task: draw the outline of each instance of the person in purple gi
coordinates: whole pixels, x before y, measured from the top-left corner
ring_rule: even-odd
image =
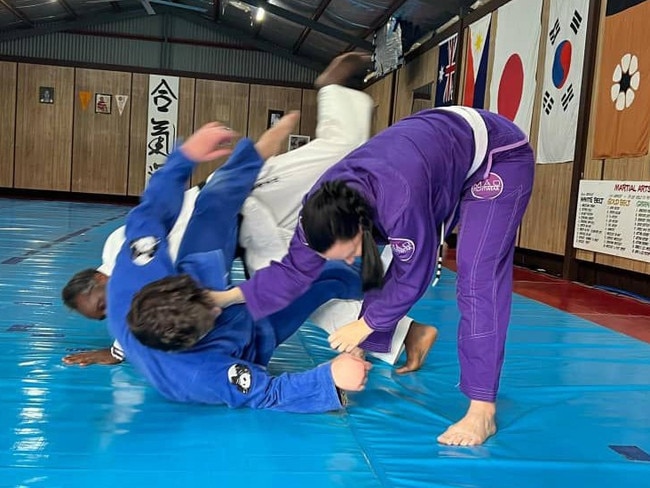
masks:
[[[458,346],[461,373],[460,390],[471,400],[466,415],[437,438],[440,443],[451,445],[479,445],[496,432],[496,400],[511,309],[513,262],[516,235],[532,191],[534,175],[534,154],[526,136],[514,123],[494,113],[463,107],[445,107],[420,112],[401,120],[369,140],[323,174],[305,198],[299,223],[286,256],[239,286],[211,296],[221,308],[244,301],[255,320],[278,311],[304,293],[321,272],[326,260],[341,260],[351,263],[361,255],[365,299],[360,318],[329,335],[330,346],[339,351],[352,351],[358,346],[369,351],[386,351],[396,323],[420,299],[440,272],[442,241],[458,222],[460,228],[457,253],[457,297],[460,314]],[[392,262],[384,271],[376,244],[391,246]]]

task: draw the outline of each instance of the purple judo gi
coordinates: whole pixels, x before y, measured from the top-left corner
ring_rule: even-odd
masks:
[[[457,254],[457,298],[461,316],[458,333],[459,358],[461,367],[460,389],[473,400],[494,401],[497,393],[511,308],[513,261],[516,234],[531,195],[534,173],[534,156],[525,134],[512,122],[494,113],[463,107],[448,107],[423,111],[401,120],[374,137],[328,170],[314,186],[310,194],[325,181],[342,180],[361,193],[375,212],[373,218],[378,244],[390,244],[394,258],[386,274],[383,289],[366,292],[361,315],[374,332],[361,345],[365,350],[387,352],[396,323],[429,288],[436,268],[438,245],[457,222],[460,227]],[[281,309],[305,291],[318,276],[326,261],[307,246],[300,224],[296,230],[288,253],[283,260],[257,272],[253,278],[240,286],[250,311],[255,320]]]

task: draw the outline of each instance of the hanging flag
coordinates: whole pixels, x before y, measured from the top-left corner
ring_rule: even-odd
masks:
[[[458,34],[456,34],[439,44],[438,79],[437,77],[435,106],[447,106],[455,103],[454,85],[457,72],[457,56]]]
[[[608,0],[604,25],[602,54],[599,62],[600,72],[597,89],[597,99],[594,146],[593,154],[595,158],[616,158],[641,156],[648,153],[650,124],[650,28],[648,22],[650,15],[650,0]]]
[[[82,110],[86,110],[87,109],[92,95],[90,91],[80,91],[79,93],[79,97],[81,105]]]
[[[547,34],[544,79],[537,151],[537,160],[541,163],[556,163],[573,161],[575,148],[580,95],[581,89],[589,0],[551,0],[549,12],[549,29]]]
[[[466,52],[466,64],[464,87],[463,105],[476,108],[484,108],[486,90],[487,72],[489,52],[489,39],[491,20],[491,15],[487,15],[469,26],[467,51]]]
[[[515,122],[525,133],[529,134],[533,111],[536,83],[536,73],[541,25],[542,0],[512,0],[497,10],[497,24],[494,51],[494,57],[490,90],[490,110],[498,113]]]
[[[165,164],[167,157],[173,150],[177,135],[179,96],[179,77],[151,74],[149,78],[147,143],[146,152],[145,186],[149,181],[151,175]]]
[[[116,102],[118,109],[118,110],[120,117],[123,113],[126,103],[128,100],[129,96],[127,95],[115,95]]]

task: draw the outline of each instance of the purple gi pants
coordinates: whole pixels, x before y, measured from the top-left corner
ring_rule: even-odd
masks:
[[[458,332],[458,349],[461,373],[460,388],[470,399],[495,402],[504,356],[505,340],[511,312],[514,252],[516,235],[532,191],[535,163],[531,146],[524,142],[524,134],[513,130],[491,117],[485,117],[488,130],[489,143],[487,161],[468,181],[461,195],[457,257],[457,299],[461,317]]]

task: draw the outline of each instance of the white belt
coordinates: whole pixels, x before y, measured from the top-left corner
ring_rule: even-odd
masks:
[[[472,108],[461,106],[450,106],[448,107],[440,107],[437,109],[453,112],[460,116],[469,124],[473,131],[475,150],[473,161],[471,166],[466,176],[465,181],[467,181],[481,166],[487,154],[488,142],[488,132],[485,122],[478,112]]]

